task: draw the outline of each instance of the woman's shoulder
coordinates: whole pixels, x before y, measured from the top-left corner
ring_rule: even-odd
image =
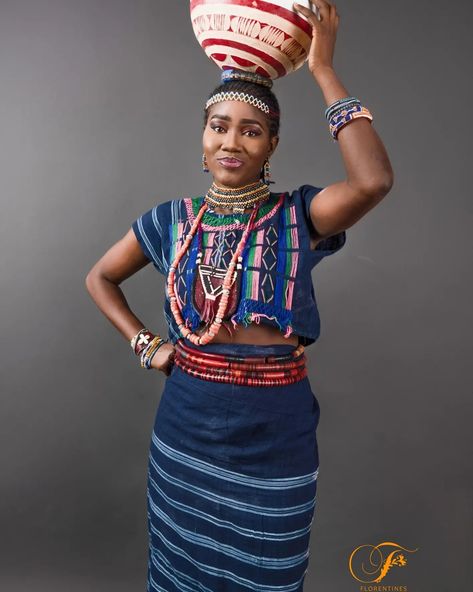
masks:
[[[285,192],[285,196],[288,201],[305,200],[308,198],[310,199],[323,189],[323,187],[317,186],[310,184],[303,184],[295,188]]]
[[[303,184],[294,189],[284,192],[284,205],[287,209],[292,206],[294,209],[301,210],[306,218],[309,214],[309,209],[312,199],[324,188],[309,184]]]
[[[202,202],[202,196],[197,196],[195,197],[179,197],[173,198],[163,201],[157,201],[152,204],[147,211],[147,213],[162,217],[176,215],[189,214],[194,211],[198,210]]]

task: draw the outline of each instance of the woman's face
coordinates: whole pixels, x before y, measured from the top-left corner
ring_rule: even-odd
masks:
[[[206,157],[209,170],[218,186],[229,188],[242,186],[259,180],[264,162],[274,151],[278,142],[278,137],[270,138],[269,124],[267,118],[259,109],[241,101],[223,101],[210,106],[207,121],[203,135],[203,151]]]

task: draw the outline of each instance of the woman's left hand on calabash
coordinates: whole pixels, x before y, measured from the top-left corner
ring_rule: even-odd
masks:
[[[312,40],[308,57],[308,64],[309,70],[313,73],[320,68],[326,67],[333,68],[333,58],[337,31],[340,17],[337,12],[335,5],[325,0],[310,0],[310,4],[314,5],[314,11],[294,2],[294,10],[304,16],[312,26]],[[315,10],[318,10],[320,21],[317,17]]]

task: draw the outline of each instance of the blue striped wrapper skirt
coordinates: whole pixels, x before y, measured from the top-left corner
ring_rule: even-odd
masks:
[[[283,386],[257,387],[214,382],[192,376],[175,365],[167,378],[156,414],[150,445],[148,480],[148,513],[149,547],[147,590],[163,592],[291,592],[302,591],[309,560],[309,540],[315,511],[318,459],[316,432],[321,410],[307,377],[295,383]],[[295,348],[291,345],[279,344],[270,346],[208,343],[200,351],[246,355],[271,355],[288,353]]]

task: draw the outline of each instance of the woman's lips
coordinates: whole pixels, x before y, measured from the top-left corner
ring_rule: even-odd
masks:
[[[224,167],[225,168],[238,168],[243,165],[243,161],[240,160],[236,158],[230,157],[223,157],[225,158],[221,158],[217,159],[220,165]]]

